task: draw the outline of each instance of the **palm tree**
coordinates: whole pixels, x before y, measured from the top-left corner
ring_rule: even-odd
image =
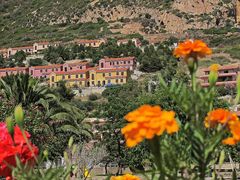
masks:
[[[62,102],[59,104],[61,108],[55,114],[51,116],[52,122],[53,124],[57,124],[60,125],[60,129],[66,132],[69,132],[74,134],[80,138],[80,140],[86,140],[92,137],[91,126],[89,123],[83,121],[84,119],[84,115],[81,110],[69,102]]]
[[[12,75],[4,77],[0,80],[0,87],[5,97],[15,105],[20,104],[22,104],[22,106],[28,106],[33,103],[35,103],[41,99],[52,98],[50,97],[54,95],[53,94],[50,89],[46,86],[40,84],[39,80],[37,79],[32,78],[30,75],[26,74],[20,74],[16,75]]]

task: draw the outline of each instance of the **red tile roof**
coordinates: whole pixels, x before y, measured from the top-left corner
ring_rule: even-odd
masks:
[[[30,68],[41,69],[48,69],[53,68],[60,67],[63,65],[61,64],[51,64],[53,65],[39,66],[33,66]]]
[[[12,68],[4,68],[0,69],[0,71],[14,71],[25,70],[29,69],[26,67],[16,67]]]
[[[107,58],[103,58],[107,61],[126,61],[133,60],[136,58],[134,57],[123,57],[117,58],[113,58],[105,57]]]

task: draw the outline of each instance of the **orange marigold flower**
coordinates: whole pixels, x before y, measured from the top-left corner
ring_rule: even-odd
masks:
[[[229,125],[232,122],[238,121],[239,120],[236,114],[232,113],[229,111],[228,110],[219,108],[219,109],[214,110],[208,113],[207,117],[205,119],[205,127],[210,128],[208,127],[213,127],[217,124]]]
[[[217,72],[221,66],[218,64],[212,64],[210,67],[210,71],[212,71]]]
[[[196,58],[199,57],[201,58],[206,56],[212,54],[212,51],[203,41],[199,40],[191,41],[193,40],[186,40],[185,42],[181,43],[180,42],[178,46],[174,51],[174,55],[179,58],[179,57],[184,58],[192,57]]]
[[[179,130],[179,126],[175,118],[175,112],[171,111],[162,111],[160,107],[158,106],[157,106],[144,105],[132,112],[128,113],[125,117],[125,119],[129,121],[130,123],[124,127],[121,131],[124,136],[126,140],[126,143],[128,147],[134,147],[145,139],[152,139],[155,135],[160,136],[165,131],[169,134],[175,133]]]
[[[136,176],[129,174],[125,174],[127,175],[119,176],[113,176],[112,175],[111,180],[140,180],[140,178]]]
[[[234,145],[238,143],[239,141],[240,143],[240,122],[239,120],[237,121],[232,122],[229,124],[229,128],[232,135],[232,137],[227,138],[224,140],[223,141],[224,144],[230,145]]]

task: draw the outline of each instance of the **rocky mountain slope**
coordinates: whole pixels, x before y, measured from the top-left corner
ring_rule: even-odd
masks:
[[[17,44],[21,42],[29,43],[35,40],[70,40],[77,37],[95,38],[102,37],[120,36],[132,34],[140,34],[153,41],[159,41],[168,36],[180,36],[190,29],[206,29],[220,27],[228,25],[234,25],[235,3],[231,0],[141,0],[52,0],[0,0],[0,46],[8,46],[12,44]]]

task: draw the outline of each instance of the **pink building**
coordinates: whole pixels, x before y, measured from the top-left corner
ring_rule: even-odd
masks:
[[[238,74],[240,74],[240,64],[235,64],[233,65],[227,65],[221,66],[218,72],[218,79],[216,85],[219,86],[235,86]],[[210,72],[210,68],[206,68],[201,70],[203,73],[203,75],[199,76],[199,78],[201,81],[201,85],[204,87],[208,87],[209,85],[208,79]]]
[[[134,57],[129,57],[115,58],[111,58],[105,57],[107,58],[102,59],[99,61],[99,65],[100,69],[104,69],[121,68],[127,68],[131,71],[133,71],[136,67],[136,58]]]
[[[8,68],[0,69],[0,77],[3,77],[9,75],[14,74],[14,75],[23,73],[24,74],[28,73],[28,68],[26,67],[16,67],[14,68]]]
[[[86,70],[89,66],[88,62],[84,61],[80,61],[78,62],[72,63],[58,64],[43,66],[35,66],[29,67],[29,74],[36,78],[49,78],[49,75],[54,72],[56,73],[59,72],[70,72],[80,70]]]
[[[25,52],[27,54],[33,54],[33,47],[31,46],[25,46],[23,47],[18,47],[12,48],[8,48],[8,52],[7,57],[13,56],[14,55],[18,52],[21,51]]]
[[[49,75],[53,72],[58,72],[59,70],[59,72],[63,70],[62,68],[63,68],[61,64],[55,64],[55,65],[39,66],[35,66],[29,67],[29,74],[34,77],[37,78],[49,78]]]

